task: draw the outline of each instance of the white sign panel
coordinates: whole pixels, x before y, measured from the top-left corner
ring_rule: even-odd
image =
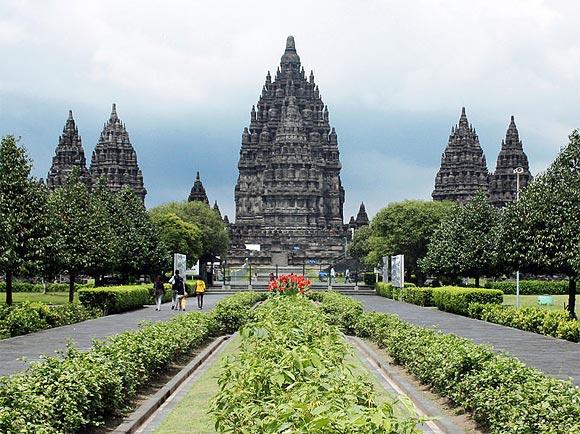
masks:
[[[389,273],[388,275],[389,269],[389,259],[391,259],[387,256],[384,256],[383,259],[383,266],[382,270],[383,282],[386,283],[389,281]]]
[[[404,255],[397,255],[391,257],[391,282],[394,287],[403,288],[404,284]]]
[[[177,253],[175,253],[174,256],[174,270],[179,270],[179,274],[184,278],[186,277],[186,255]]]

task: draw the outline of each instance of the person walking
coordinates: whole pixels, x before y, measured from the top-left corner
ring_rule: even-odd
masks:
[[[157,276],[157,277],[154,283],[154,295],[156,303],[156,311],[160,311],[160,309],[164,294],[164,290],[165,290],[163,282],[161,279],[161,276]]]
[[[203,299],[205,291],[206,288],[205,283],[201,278],[198,278],[196,282],[195,292],[197,299],[198,309],[203,309]]]
[[[172,285],[172,305],[171,310],[178,309],[178,294],[179,288],[184,288],[184,284],[183,279],[180,275],[179,270],[175,270],[174,274],[168,282]]]
[[[347,268],[345,271],[345,283],[349,283],[350,281],[350,270]]]
[[[336,279],[336,273],[334,267],[331,267],[330,272],[330,283],[332,284]]]

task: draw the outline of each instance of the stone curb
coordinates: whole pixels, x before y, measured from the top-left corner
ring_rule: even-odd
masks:
[[[429,417],[433,417],[437,418],[429,422],[436,425],[440,432],[450,434],[460,434],[465,432],[461,429],[446,416],[442,414],[438,407],[422,395],[421,391],[418,390],[397,372],[389,366],[389,364],[360,338],[348,335],[347,339],[353,344],[355,349],[360,352],[362,356],[366,357],[372,360],[407,397],[409,397],[418,410]]]
[[[139,407],[120,425],[112,432],[115,434],[135,433],[149,418],[193,373],[197,369],[226,341],[232,336],[227,335],[215,339],[199,354],[181,370],[165,385]]]

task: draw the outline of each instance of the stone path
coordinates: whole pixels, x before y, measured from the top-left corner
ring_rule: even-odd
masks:
[[[580,385],[580,344],[537,334],[440,311],[435,308],[426,308],[373,295],[356,295],[352,297],[363,302],[367,311],[376,311],[396,314],[402,319],[417,325],[428,327],[436,327],[441,331],[455,334],[469,339],[479,344],[490,344],[495,351],[502,351],[516,357],[524,363],[554,377],[565,379],[572,378],[574,385]]]
[[[66,326],[50,329],[18,337],[0,340],[0,375],[7,375],[17,372],[26,368],[27,364],[22,358],[30,362],[39,359],[41,355],[54,355],[56,351],[66,349],[67,341],[71,340],[76,347],[84,350],[91,347],[94,338],[103,338],[120,333],[124,331],[137,328],[142,321],[165,321],[184,312],[170,310],[170,303],[165,303],[160,311],[156,311],[154,306],[147,306],[141,309],[100,318]],[[206,294],[204,298],[204,312],[213,308],[218,301],[227,296],[226,294]],[[196,299],[190,298],[188,302],[188,311],[197,311]]]

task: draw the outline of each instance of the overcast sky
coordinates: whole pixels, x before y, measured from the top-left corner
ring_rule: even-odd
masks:
[[[513,113],[534,175],[548,166],[573,129],[580,127],[580,1],[527,1],[442,1],[247,1],[49,1],[0,0],[0,135],[11,133],[20,136],[34,161],[34,175],[45,178],[69,109],[73,109],[88,161],[114,101],[136,149],[146,185],[148,206],[186,198],[199,169],[211,202],[216,200],[233,221],[233,197],[242,132],[269,70],[276,71],[288,35],[293,35],[304,68],[313,71],[338,135],[346,194],[345,219],[355,212],[362,200],[371,215],[389,202],[410,198],[429,199],[441,154],[463,105],[480,138],[490,170],[494,169],[501,142]]]

